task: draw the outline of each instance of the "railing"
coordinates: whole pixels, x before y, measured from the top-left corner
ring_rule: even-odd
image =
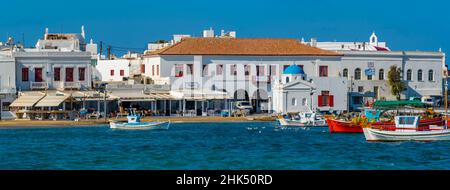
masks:
[[[40,89],[48,89],[48,83],[46,82],[31,82],[30,84],[30,88],[31,90]]]
[[[65,89],[81,89],[81,83],[79,82],[64,82],[63,87]]]

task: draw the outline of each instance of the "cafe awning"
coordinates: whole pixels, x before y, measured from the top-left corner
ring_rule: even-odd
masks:
[[[64,101],[70,97],[70,95],[64,93],[58,92],[54,92],[56,93],[49,93],[36,104],[35,107],[57,107],[61,105]]]
[[[21,93],[21,95],[9,106],[12,107],[32,107],[40,100],[45,96],[45,94],[40,92],[29,92],[25,93]]]

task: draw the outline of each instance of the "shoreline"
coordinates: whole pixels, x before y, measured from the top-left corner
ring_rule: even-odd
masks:
[[[100,119],[98,120],[86,120],[74,121],[60,120],[56,121],[50,120],[6,120],[0,121],[0,129],[11,128],[18,128],[41,127],[91,127],[108,125],[110,120],[116,120],[114,119],[108,119],[108,121],[104,121],[104,119]],[[270,116],[262,117],[213,117],[215,116],[204,117],[198,116],[200,117],[149,117],[140,119],[144,122],[157,121],[169,121],[173,123],[215,123],[220,122],[222,123],[227,122],[231,123],[236,122],[271,122],[276,120]],[[122,118],[117,120],[127,120]]]

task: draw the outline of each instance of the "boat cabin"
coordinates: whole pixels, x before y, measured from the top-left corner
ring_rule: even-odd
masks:
[[[397,116],[396,115],[395,120],[396,131],[403,130],[419,130],[419,125],[420,117],[418,116]]]

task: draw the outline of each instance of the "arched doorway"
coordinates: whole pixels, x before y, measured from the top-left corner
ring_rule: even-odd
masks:
[[[237,101],[249,101],[249,96],[247,91],[242,89],[240,89],[234,92],[234,100]]]
[[[261,112],[267,113],[269,108],[268,101],[269,99],[267,90],[259,89],[255,91],[252,96],[252,104],[254,108],[254,112],[260,113]]]

